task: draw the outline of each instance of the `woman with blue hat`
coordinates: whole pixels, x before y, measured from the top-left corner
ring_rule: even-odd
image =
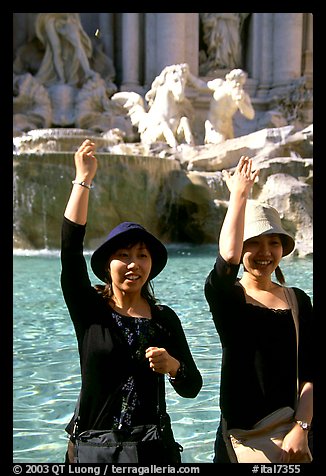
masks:
[[[150,281],[164,269],[168,257],[166,248],[158,239],[137,222],[122,222],[112,230],[103,244],[96,249],[91,258],[91,266],[94,273],[104,284],[91,286],[83,253],[83,241],[86,229],[89,196],[97,169],[97,160],[95,156],[95,143],[85,139],[75,154],[76,175],[64,215],[62,228],[61,275],[62,291],[76,332],[81,368],[81,392],[75,413],[66,429],[70,436],[65,462],[81,462],[76,455],[75,435],[88,430],[127,430],[139,426],[159,423],[158,405],[164,416],[165,428],[172,443],[165,451],[155,452],[154,445],[151,451],[141,452],[130,459],[129,463],[181,463],[180,446],[174,440],[169,417],[166,412],[165,391],[165,374],[178,394],[186,398],[195,398],[202,387],[202,378],[192,356],[179,318],[171,308],[157,303]],[[96,462],[91,459],[83,462]]]
[[[206,280],[205,294],[223,350],[220,393],[221,420],[216,434],[214,463],[247,462],[298,463],[311,461],[311,426],[313,414],[313,377],[312,304],[309,296],[299,288],[287,288],[280,266],[282,258],[290,254],[295,248],[294,239],[284,227],[279,214],[275,208],[266,203],[247,199],[260,170],[252,171],[252,159],[242,155],[233,175],[225,172],[225,179],[230,192],[229,204],[219,236],[219,247],[214,265]],[[289,410],[289,423],[283,441],[280,437],[275,461],[270,460],[265,450],[264,456],[257,446],[248,452],[248,441],[229,437],[234,434],[247,435],[261,425],[270,416],[282,413],[284,409]],[[242,276],[238,277],[241,263],[243,267]],[[270,446],[274,448],[276,444],[274,438]]]

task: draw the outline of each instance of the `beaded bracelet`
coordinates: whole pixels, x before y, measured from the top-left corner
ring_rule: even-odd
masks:
[[[76,184],[80,185],[89,189],[95,188],[93,187],[95,186],[91,184],[91,185],[86,184],[85,181],[79,182],[75,180],[73,180],[72,183],[73,184],[75,185]]]

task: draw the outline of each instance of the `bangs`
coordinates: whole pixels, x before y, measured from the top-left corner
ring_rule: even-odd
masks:
[[[117,250],[122,249],[129,249],[138,244],[143,248],[146,248],[151,254],[151,249],[148,243],[147,243],[141,239],[126,237],[125,239],[121,239],[115,248],[114,247],[113,255]]]

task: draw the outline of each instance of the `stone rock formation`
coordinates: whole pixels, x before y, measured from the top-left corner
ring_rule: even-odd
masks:
[[[170,148],[170,156],[166,144],[157,144],[145,154],[139,144],[127,144],[119,142],[122,137],[72,129],[69,134],[62,130],[32,131],[24,136],[15,138],[14,169],[14,246],[18,248],[59,248],[62,213],[67,200],[73,175],[73,152],[87,135],[97,143],[99,168],[90,203],[90,219],[85,245],[91,249],[106,236],[108,230],[124,219],[139,221],[166,242],[215,243],[228,205],[229,193],[223,178],[222,169],[232,170],[242,154],[251,155],[255,167],[260,167],[259,179],[253,190],[253,198],[266,201],[279,210],[282,216],[284,225],[296,238],[295,255],[308,256],[313,253],[312,203],[313,193],[313,133],[312,126],[292,135],[289,126],[277,129],[267,129],[216,145],[178,147],[176,151]],[[117,147],[128,147],[129,153],[124,148],[124,154],[114,152]]]

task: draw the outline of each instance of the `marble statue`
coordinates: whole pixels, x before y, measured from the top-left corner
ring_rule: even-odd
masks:
[[[207,74],[212,70],[229,68],[227,69],[239,68],[241,65],[241,28],[244,20],[250,13],[200,13],[200,17],[203,25],[203,39],[207,47],[207,56],[202,66],[201,64],[201,70],[205,69]]]
[[[14,132],[19,133],[35,128],[54,127],[74,127],[87,128],[95,131],[106,132],[111,126],[115,128],[121,126],[123,131],[128,134],[132,128],[130,121],[125,118],[125,111],[110,101],[110,96],[117,91],[117,86],[113,82],[115,71],[113,63],[103,50],[103,44],[97,39],[93,48],[91,40],[82,27],[78,13],[39,13],[36,18],[35,25],[35,36],[25,44],[18,49],[14,63]]]
[[[19,135],[32,129],[45,128],[50,127],[52,110],[50,98],[46,88],[39,83],[30,73],[20,74],[13,73],[13,135]]]
[[[82,129],[88,129],[98,132],[109,133],[107,131],[119,129],[120,134],[130,139],[134,139],[135,135],[129,118],[126,115],[125,109],[120,105],[110,99],[111,95],[117,91],[116,86],[97,75],[96,77],[89,79],[79,91],[76,99],[75,118],[75,126]]]
[[[180,143],[184,142],[190,145],[194,145],[194,139],[190,124],[193,111],[191,103],[185,94],[186,85],[188,84],[199,90],[201,89],[207,91],[207,87],[206,83],[190,73],[189,64],[183,63],[166,66],[159,75],[154,80],[149,91],[145,94],[146,105],[141,95],[134,92],[120,92],[113,95],[111,100],[120,104],[128,110],[128,114],[133,125],[138,127],[141,142],[145,144],[151,144],[160,141],[165,142],[171,147],[175,147]]]
[[[18,48],[16,52],[13,64],[13,72],[16,74],[22,74],[29,73],[35,76],[39,69],[43,59],[45,51],[44,45],[40,41],[35,35],[34,37],[29,40]]]
[[[35,26],[37,38],[45,45],[45,53],[40,67],[36,75],[39,81],[47,86],[54,84],[68,84],[74,86],[80,86],[85,79],[92,75],[93,70],[90,68],[89,59],[92,54],[92,44],[90,39],[82,27],[78,13],[40,13],[37,17]]]
[[[252,120],[255,116],[255,112],[251,102],[249,94],[245,93],[244,86],[248,75],[241,69],[234,69],[225,75],[225,80],[218,78],[207,82],[207,87],[213,91],[213,96],[211,100],[208,114],[208,118],[205,122],[205,144],[217,144],[225,141],[225,140],[234,138],[233,119],[234,114],[238,111],[248,119]]]

